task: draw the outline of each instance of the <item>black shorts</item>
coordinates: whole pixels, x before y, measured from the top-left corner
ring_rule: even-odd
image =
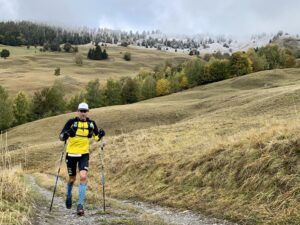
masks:
[[[85,154],[77,155],[67,153],[66,158],[66,162],[69,176],[75,176],[76,174],[76,169],[78,163],[78,167],[79,171],[84,170],[88,171],[89,161],[89,154]]]

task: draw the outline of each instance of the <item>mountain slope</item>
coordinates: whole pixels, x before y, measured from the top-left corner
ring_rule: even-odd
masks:
[[[193,209],[222,218],[226,218],[245,224],[299,224],[300,176],[299,172],[300,164],[300,143],[298,110],[300,105],[300,69],[285,69],[261,72],[195,88],[190,90],[130,105],[101,108],[92,110],[90,114],[107,132],[106,142],[107,194],[123,198],[136,198],[173,206]],[[58,134],[65,121],[74,114],[63,115],[29,123],[12,129],[9,134],[10,147],[28,146],[11,152],[13,161],[21,163],[33,171],[51,172],[55,173],[57,161],[63,145],[57,141]],[[89,186],[91,191],[97,191],[100,168],[97,144],[92,146],[91,168]],[[63,167],[63,175],[66,176],[66,171]]]

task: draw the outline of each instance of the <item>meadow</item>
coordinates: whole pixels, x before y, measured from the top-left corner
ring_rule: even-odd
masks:
[[[130,47],[124,47],[113,45],[108,45],[106,49],[109,55],[109,59],[100,61],[88,60],[87,55],[88,50],[94,46],[90,44],[79,46],[79,50],[78,54],[81,54],[83,59],[83,66],[76,65],[75,60],[75,53],[55,52],[40,52],[40,45],[36,48],[32,45],[28,50],[26,46],[18,47],[0,45],[0,49],[8,49],[11,55],[5,59],[1,58],[0,63],[0,83],[12,96],[21,91],[30,94],[45,87],[49,87],[54,83],[55,79],[62,81],[68,91],[68,95],[78,93],[85,88],[86,84],[91,80],[98,78],[101,82],[105,83],[108,78],[118,79],[125,76],[135,77],[141,69],[147,69],[151,70],[167,61],[172,61],[174,64],[183,62],[191,57],[185,54],[160,51],[153,49],[145,49]],[[125,52],[131,52],[131,61],[126,61],[122,58]],[[59,67],[61,76],[54,76],[54,70]]]
[[[193,88],[185,91],[128,105],[104,107],[90,110],[90,116],[107,132],[106,143],[107,195],[123,199],[136,199],[181,208],[194,210],[214,217],[227,219],[243,224],[300,224],[299,192],[300,140],[299,130],[300,84],[300,69],[292,68],[290,69],[279,69],[259,72]],[[28,173],[38,172],[56,174],[60,153],[63,149],[63,145],[58,139],[58,135],[65,122],[77,113],[69,113],[32,122],[11,129],[8,135],[12,163],[22,165]],[[90,194],[88,201],[93,202],[93,196],[99,192],[100,163],[98,143],[93,143],[91,149],[91,162],[89,186]],[[66,168],[63,166],[62,177],[67,178]]]

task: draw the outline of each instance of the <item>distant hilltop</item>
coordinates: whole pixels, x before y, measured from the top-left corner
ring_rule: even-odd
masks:
[[[201,34],[193,35],[168,35],[158,30],[137,32],[129,31],[114,30],[106,28],[86,28],[88,27],[75,28],[59,27],[25,21],[15,22],[9,21],[7,22],[0,22],[0,44],[16,46],[23,45],[41,45],[54,43],[58,44],[69,43],[75,45],[93,43],[106,43],[126,46],[130,45],[135,47],[153,49],[190,54],[199,54],[203,55],[207,53],[211,54],[219,52],[223,54],[226,53],[230,54],[237,51],[245,51],[250,48],[258,48],[264,46],[269,43],[275,43],[291,49],[294,53],[299,51],[299,35],[293,35],[280,31],[276,34],[269,34],[265,33],[253,35],[246,39],[239,39],[222,35]]]

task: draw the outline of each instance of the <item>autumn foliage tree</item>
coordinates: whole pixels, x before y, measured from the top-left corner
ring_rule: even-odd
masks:
[[[252,62],[251,61],[245,53],[240,52],[236,52],[234,53],[233,53],[230,59],[229,65],[231,74],[235,76],[239,76],[247,74],[252,72],[252,65],[251,67]]]
[[[156,86],[156,95],[159,96],[165,95],[170,93],[170,82],[166,79],[161,79],[157,81]]]

